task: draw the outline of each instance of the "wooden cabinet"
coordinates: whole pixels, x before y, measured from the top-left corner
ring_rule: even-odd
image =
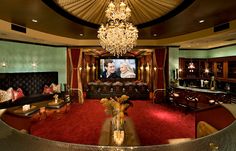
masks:
[[[231,79],[231,78],[236,79],[236,61],[228,61],[228,78]]]
[[[186,58],[180,58],[179,61],[180,62],[179,66],[181,70],[180,69],[181,72],[179,73],[180,77],[180,79],[188,79],[186,80],[192,79],[196,80],[202,79],[206,79],[210,80],[210,76],[214,74],[215,78],[217,81],[230,82],[236,83],[236,56],[232,56],[234,57],[224,57],[216,58],[204,59],[200,59],[190,58],[192,59]],[[191,69],[189,68],[191,64],[195,67]]]
[[[180,79],[205,79],[209,78],[209,72],[212,72],[212,64],[207,62],[207,59],[195,59],[181,58],[179,59],[180,63],[179,66],[181,70],[180,70],[181,72],[179,73],[180,77]]]
[[[215,73],[216,77],[218,77],[223,78],[224,74],[223,69],[223,63],[225,62],[217,62],[215,63],[216,65],[216,75]]]

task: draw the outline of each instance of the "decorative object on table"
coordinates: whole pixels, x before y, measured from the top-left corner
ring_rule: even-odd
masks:
[[[204,80],[203,84],[204,82],[204,87],[207,88],[208,88],[209,81],[205,80]]]
[[[30,104],[25,104],[27,105],[23,105],[22,108],[23,112],[29,110],[30,108]]]
[[[201,84],[201,88],[205,87],[204,86],[204,80],[202,79],[200,80]]]
[[[55,102],[56,105],[58,102],[58,95],[56,93],[53,97]]]
[[[215,89],[215,87],[216,85],[214,76],[211,76],[210,86],[210,90],[214,91]]]
[[[61,107],[59,106],[66,103],[62,100],[60,99],[59,99],[57,94],[56,94],[53,96],[54,100],[52,100],[52,101],[48,103],[48,107],[54,107],[52,106],[57,107],[55,106]]]
[[[125,95],[120,96],[122,97],[117,97],[108,99],[106,98],[102,98],[100,102],[104,105],[106,109],[105,110],[106,113],[112,115],[113,119],[112,120],[112,126],[114,142],[118,145],[120,145],[123,143],[124,139],[125,132],[124,129],[124,119],[126,114],[127,116],[127,111],[130,106],[134,106],[133,105],[131,101],[130,103],[129,96]]]

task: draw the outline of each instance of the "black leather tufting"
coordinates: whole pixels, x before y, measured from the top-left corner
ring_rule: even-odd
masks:
[[[27,72],[25,73],[0,73],[0,89],[7,90],[9,87],[13,87],[14,89],[21,88],[26,96],[28,95],[37,94],[41,94],[43,91],[44,84],[49,86],[52,83],[58,84],[58,72]]]
[[[21,88],[23,91],[25,96],[13,102],[12,100],[0,103],[0,109],[2,108],[6,108],[16,106],[33,103],[36,102],[41,101],[48,100],[53,98],[53,94],[49,95],[42,95],[43,91],[44,85],[48,85],[48,86],[52,83],[58,84],[58,73],[56,72],[35,72],[31,73],[27,72],[29,73],[0,73],[0,89],[7,90],[9,87],[13,87],[16,91],[17,88]]]

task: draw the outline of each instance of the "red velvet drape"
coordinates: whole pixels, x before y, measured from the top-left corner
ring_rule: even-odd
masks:
[[[167,52],[167,48],[163,47],[165,48],[161,48],[155,49],[154,54],[154,62],[155,62],[154,66],[156,66],[156,71],[153,72],[155,72],[154,83],[154,91],[156,91],[157,97],[158,99],[163,100],[164,100],[165,96],[166,88],[166,79],[165,74],[166,62]]]
[[[68,81],[70,84],[71,89],[74,91],[78,91],[79,102],[82,103],[84,102],[83,95],[82,85],[81,80],[79,67],[81,66],[82,60],[82,50],[80,49],[68,49],[67,52],[69,62],[70,70],[71,73],[67,75],[70,75],[70,78],[67,78],[71,81]]]
[[[156,49],[155,52],[156,68],[157,68],[156,73],[157,79],[155,85],[156,83],[156,89],[166,89],[165,73],[165,64],[166,60],[167,50],[166,48],[158,48],[160,49]]]

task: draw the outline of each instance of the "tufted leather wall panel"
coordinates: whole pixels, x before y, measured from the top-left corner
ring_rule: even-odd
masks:
[[[44,85],[49,85],[52,83],[58,84],[58,72],[27,72],[25,73],[0,73],[0,89],[6,90],[7,89],[10,87],[13,87],[14,89],[21,88],[26,96],[28,95],[37,94],[42,94]]]

